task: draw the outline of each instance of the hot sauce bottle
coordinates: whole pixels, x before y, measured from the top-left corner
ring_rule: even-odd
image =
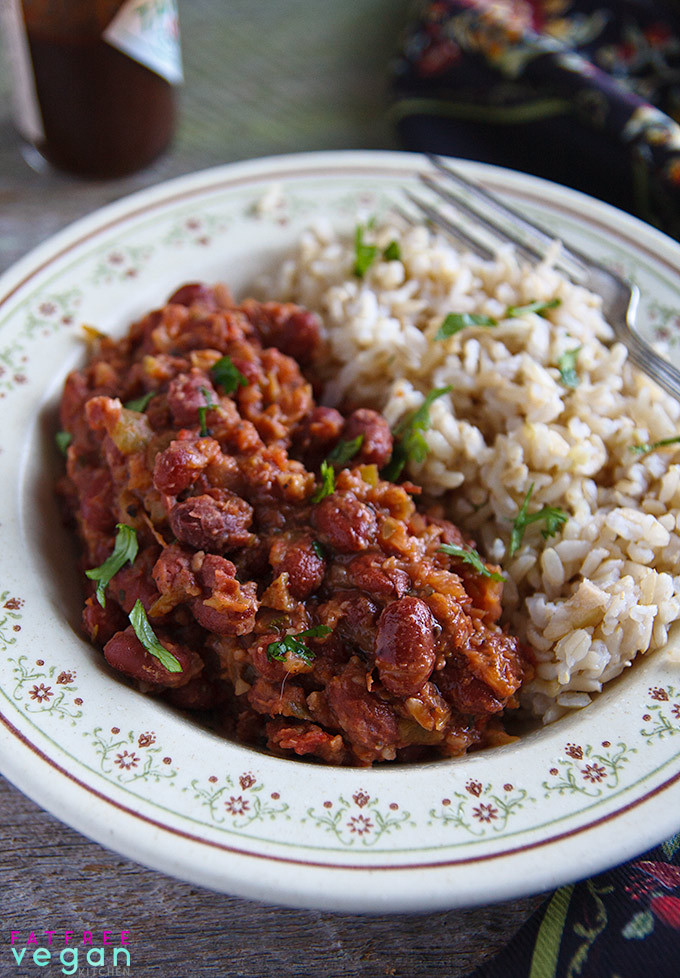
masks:
[[[14,72],[15,116],[20,133],[51,165],[82,176],[107,178],[126,175],[151,163],[169,144],[175,125],[175,89],[182,79],[176,0],[0,0],[8,51]]]

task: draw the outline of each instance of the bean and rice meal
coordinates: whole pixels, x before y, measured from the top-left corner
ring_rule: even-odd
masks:
[[[61,405],[61,443],[68,457],[60,492],[80,538],[87,591],[82,627],[110,664],[145,692],[211,716],[230,736],[285,756],[359,765],[450,756],[508,741],[503,716],[519,706],[547,723],[582,705],[641,654],[661,648],[680,613],[680,405],[629,364],[594,296],[553,269],[554,249],[538,266],[523,265],[509,247],[488,262],[463,252],[434,231],[382,223],[345,237],[322,225],[304,233],[296,250],[267,282],[265,297],[236,302],[225,286],[185,285],[120,339],[95,338],[89,364],[68,376]]]

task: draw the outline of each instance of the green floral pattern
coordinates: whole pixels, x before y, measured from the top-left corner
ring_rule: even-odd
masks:
[[[238,787],[229,775],[225,775],[220,781],[214,774],[207,779],[207,786],[196,779],[192,780],[191,785],[181,790],[193,792],[194,800],[207,807],[211,820],[218,825],[228,822],[231,828],[243,829],[257,821],[274,820],[282,816],[289,821],[288,804],[280,801],[280,794],[275,791],[267,793],[263,786],[251,772],[244,772],[238,778]]]
[[[517,789],[508,782],[499,790],[495,791],[490,783],[484,786],[478,781],[470,779],[465,786],[465,794],[459,791],[451,791],[451,797],[443,798],[439,809],[430,809],[431,825],[438,821],[449,827],[461,829],[473,836],[482,837],[490,832],[501,833],[505,830],[509,820],[528,802],[536,802],[525,789]]]
[[[162,781],[168,781],[177,777],[177,770],[172,765],[172,758],[166,755],[156,741],[155,733],[148,731],[137,734],[131,729],[127,734],[121,734],[120,728],[114,727],[107,733],[99,726],[92,731],[82,733],[90,742],[99,760],[100,771],[105,774],[114,776],[117,781],[123,784],[129,784],[139,781],[158,783]]]
[[[364,789],[358,789],[352,796],[350,802],[340,794],[336,801],[325,800],[319,810],[313,807],[307,808],[307,819],[302,818],[302,824],[308,819],[318,828],[332,835],[341,845],[348,847],[356,844],[366,847],[374,846],[384,835],[400,831],[405,824],[415,825],[408,811],[401,811],[398,803],[392,802],[382,807],[378,798],[372,798]]]

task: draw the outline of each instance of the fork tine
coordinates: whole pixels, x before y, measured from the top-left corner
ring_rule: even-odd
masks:
[[[535,257],[542,258],[547,247],[553,243],[554,237],[477,184],[452,169],[439,158],[430,154],[428,158],[434,167],[447,179],[471,195],[476,205],[482,202],[490,211],[521,230],[526,237],[520,238],[506,226],[500,227],[479,211],[469,199],[464,201],[439,187],[429,175],[420,175],[422,179],[441,196],[485,223],[495,228],[497,233],[508,238]],[[588,278],[588,268],[582,257],[578,253],[562,244],[561,252],[555,264],[563,270],[573,281],[582,282]]]
[[[488,245],[464,230],[458,225],[451,221],[425,201],[406,190],[406,195],[412,203],[434,223],[468,247],[482,258],[489,259],[493,258],[493,250]],[[410,220],[404,211],[399,211],[403,216]]]
[[[426,184],[429,188],[448,204],[462,212],[489,231],[495,239],[500,243],[510,240],[529,260],[540,259],[544,256],[542,251],[527,244],[522,238],[487,218],[484,214],[470,203],[458,197],[440,185],[429,174],[419,174],[421,181]]]

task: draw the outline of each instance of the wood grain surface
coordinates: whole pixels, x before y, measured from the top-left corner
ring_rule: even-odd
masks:
[[[9,114],[9,72],[0,59],[0,271],[66,224],[110,201],[173,176],[237,159],[308,150],[348,148],[397,149],[387,115],[386,87],[389,63],[407,18],[408,0],[344,0],[334,3],[311,0],[228,0],[179,0],[186,79],[177,136],[171,151],[151,168],[123,180],[103,182],[77,180],[52,172],[36,172],[27,166]],[[448,976],[462,976],[505,943],[542,899],[537,896],[489,907],[424,915],[366,917],[276,908],[202,890],[144,868],[93,843],[47,814],[0,778],[0,976],[61,974],[60,967],[17,969],[9,953],[9,931],[131,929],[131,976],[324,976]]]

